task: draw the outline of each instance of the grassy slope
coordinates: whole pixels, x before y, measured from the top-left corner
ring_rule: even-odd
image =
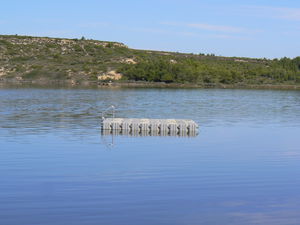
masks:
[[[0,77],[5,79],[16,78],[20,80],[33,80],[41,78],[51,80],[73,80],[80,81],[85,80],[96,81],[98,76],[108,71],[115,70],[122,73],[125,79],[134,80],[141,80],[158,82],[189,83],[195,83],[199,84],[208,83],[235,84],[235,83],[250,84],[298,84],[300,81],[300,62],[299,58],[291,59],[272,60],[247,58],[223,57],[219,57],[212,55],[200,55],[169,52],[138,50],[131,49],[121,43],[90,40],[32,37],[24,36],[6,36],[2,35],[0,38]],[[126,60],[133,59],[138,64],[129,64]]]

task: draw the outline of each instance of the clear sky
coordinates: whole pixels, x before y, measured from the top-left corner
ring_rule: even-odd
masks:
[[[0,6],[0,34],[14,34],[40,36],[75,38],[83,37],[100,40],[116,41],[124,43],[132,48],[201,53],[213,53],[217,55],[230,56],[261,57],[272,58],[295,57],[300,55],[300,0],[245,0],[241,1],[233,0],[107,0],[18,0],[2,0]]]

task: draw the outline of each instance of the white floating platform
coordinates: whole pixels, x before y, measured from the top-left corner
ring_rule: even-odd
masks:
[[[126,118],[104,118],[101,123],[101,128],[104,133],[121,134],[128,134],[135,135],[133,134],[140,135],[138,134],[147,135],[163,135],[161,136],[169,135],[192,136],[196,136],[198,128],[197,123],[192,120],[176,119],[148,119]]]

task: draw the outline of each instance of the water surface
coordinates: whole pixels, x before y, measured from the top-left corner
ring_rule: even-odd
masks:
[[[15,89],[0,89],[0,225],[18,225],[23,224],[42,225],[87,225],[102,224],[106,225],[215,224],[280,224],[285,225],[300,224],[300,91],[189,89],[33,89],[27,88]],[[200,126],[199,135],[195,137],[157,137],[101,136],[99,125],[101,111],[112,104],[116,105],[118,117],[178,118],[195,120]]]

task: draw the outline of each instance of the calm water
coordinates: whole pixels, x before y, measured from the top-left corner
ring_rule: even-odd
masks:
[[[240,90],[144,89],[0,89],[0,225],[134,225],[180,225],[219,224],[241,225],[245,224],[300,225],[300,91]],[[201,126],[198,137],[183,138],[173,137],[155,137],[101,136],[99,128],[99,113],[112,104],[117,106],[117,115],[121,117],[180,118],[194,119]]]

